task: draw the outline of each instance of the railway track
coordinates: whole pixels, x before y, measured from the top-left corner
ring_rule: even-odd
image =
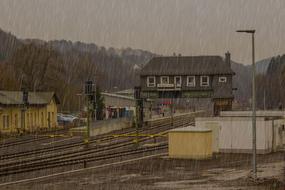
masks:
[[[61,167],[70,165],[81,164],[85,164],[88,162],[93,162],[104,161],[112,159],[120,158],[127,156],[131,156],[143,154],[147,153],[156,152],[160,150],[164,150],[168,147],[167,143],[165,143],[157,146],[151,147],[146,147],[133,150],[126,150],[118,152],[114,152],[100,155],[96,156],[87,156],[83,159],[78,159],[60,160],[53,162],[47,162],[44,164],[35,164],[31,166],[27,167],[22,167],[16,168],[12,170],[8,170],[2,171],[0,172],[0,176],[15,174],[34,171],[53,168],[57,167]]]
[[[21,173],[29,171],[33,171],[38,170],[60,166],[64,166],[69,165],[86,162],[103,160],[112,158],[112,154],[114,156],[119,155],[124,156],[132,153],[132,151],[137,152],[141,151],[142,148],[138,149],[134,150],[126,150],[122,149],[134,144],[129,140],[118,143],[115,143],[110,145],[92,149],[83,149],[55,154],[45,155],[39,157],[20,160],[4,163],[0,165],[0,176],[4,176],[12,174]],[[175,120],[173,122],[174,126],[170,126],[169,120],[158,122],[151,128],[145,129],[145,132],[150,131],[153,133],[157,131],[160,132],[162,127],[164,131],[166,130],[186,125],[191,122],[193,122],[193,117],[184,117],[183,119]],[[139,141],[141,142],[146,141],[151,138],[145,137],[147,138],[140,138]],[[155,147],[151,147],[149,148],[143,148],[145,151],[155,149]],[[18,153],[18,155],[14,154],[9,157],[15,157],[20,156]],[[163,145],[167,148],[167,144],[167,143]],[[47,150],[42,150],[37,152],[42,152]],[[119,150],[119,152],[114,152],[114,150]],[[7,154],[6,157],[7,159],[9,156]],[[57,148],[63,148],[62,146]],[[168,129],[164,129],[166,127]],[[53,147],[53,151],[55,150]],[[103,152],[104,154],[100,154]]]
[[[11,159],[18,158],[26,156],[35,156],[38,154],[44,154],[50,152],[58,151],[86,145],[84,142],[80,141],[75,141],[77,142],[73,142],[66,144],[65,144],[49,147],[32,150],[21,152],[14,153],[2,155],[0,155],[0,160],[3,161],[7,159]],[[158,121],[154,123],[148,128],[144,129],[140,129],[139,132],[144,132],[151,131],[152,133],[156,133],[155,129],[158,129],[158,131],[163,127],[170,124],[171,123],[171,119],[167,119],[159,121]],[[104,136],[97,138],[91,139],[89,144],[93,144],[99,142],[106,142],[106,141],[115,139],[115,137],[111,136],[113,135],[109,136],[104,135]],[[178,123],[177,122],[177,121],[182,124],[187,124],[194,119],[191,115],[187,117],[183,117],[185,118],[179,120],[175,119],[174,124]],[[128,131],[129,134],[136,132],[135,128]],[[123,134],[121,133],[116,133],[119,134]]]
[[[21,139],[19,140],[8,142],[2,141],[0,144],[0,148],[5,148],[13,146],[20,145],[33,142],[49,139],[51,137],[45,136],[39,136],[35,135],[37,136],[32,136],[32,138]],[[53,131],[54,134],[62,134],[59,132],[65,132],[66,130],[64,129],[59,130]]]
[[[0,170],[6,167],[15,167],[19,165],[23,166],[25,164],[31,162],[39,161],[39,162],[44,159],[49,159],[53,160],[66,158],[70,157],[81,156],[85,154],[91,154],[95,153],[104,152],[124,147],[129,145],[133,145],[133,142],[128,139],[127,139],[117,143],[119,142],[117,142],[103,146],[93,147],[93,149],[86,149],[74,150],[66,152],[60,152],[55,154],[43,155],[36,157],[29,158],[22,160],[12,161],[0,164]],[[140,138],[139,141],[142,142],[146,141],[147,140],[151,138]]]
[[[0,148],[5,148],[9,147],[23,144],[28,143],[34,142],[36,141],[45,140],[49,138],[50,137],[44,136],[46,137],[36,137],[25,139],[15,141],[11,142],[3,143],[0,145]]]

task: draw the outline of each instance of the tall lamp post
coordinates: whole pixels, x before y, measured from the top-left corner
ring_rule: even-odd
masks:
[[[255,53],[254,38],[255,30],[238,30],[235,32],[243,33],[247,33],[251,34],[252,38],[252,170],[253,170],[252,172],[254,180],[255,180],[257,176],[256,157],[256,89],[255,74],[256,70],[255,65]]]

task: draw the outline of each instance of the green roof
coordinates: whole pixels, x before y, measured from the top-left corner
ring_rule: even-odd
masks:
[[[28,103],[32,105],[45,105],[50,103],[53,98],[55,98],[56,105],[57,104],[59,104],[59,100],[54,92],[29,92],[28,95]],[[0,104],[5,105],[23,105],[23,92],[21,91],[0,91]]]

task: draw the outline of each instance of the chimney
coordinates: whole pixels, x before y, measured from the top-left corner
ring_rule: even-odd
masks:
[[[225,63],[230,66],[231,66],[231,56],[228,50],[225,54]]]

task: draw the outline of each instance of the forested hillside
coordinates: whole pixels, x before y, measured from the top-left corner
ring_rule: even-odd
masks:
[[[260,108],[273,109],[279,108],[280,106],[284,108],[285,102],[285,55],[279,56],[281,55],[274,57],[270,60],[267,70],[265,74],[261,74],[257,76],[257,102]]]
[[[0,89],[13,90],[18,90],[22,87],[26,87],[30,90],[36,91],[41,90],[48,90],[55,91],[59,96],[61,100],[61,108],[67,110],[72,110],[77,108],[77,99],[76,95],[82,91],[84,81],[91,79],[95,81],[103,91],[111,91],[135,87],[138,82],[138,69],[154,56],[154,54],[143,50],[136,50],[129,48],[123,49],[119,49],[99,47],[94,44],[87,44],[79,42],[72,42],[63,40],[59,41],[51,41],[47,42],[40,40],[29,39],[25,40],[16,39],[16,37],[1,30],[0,33],[0,53],[1,57],[0,62]]]
[[[11,34],[0,29],[0,89],[13,90],[18,90],[24,87],[34,91],[43,90],[55,91],[58,95],[61,101],[61,109],[66,110],[73,110],[77,108],[78,98],[76,95],[82,91],[84,81],[90,79],[95,81],[103,91],[111,91],[132,88],[139,83],[139,76],[140,68],[157,54],[146,51],[128,48],[122,49],[100,47],[92,43],[73,42],[64,40],[45,41],[36,39],[19,39]],[[272,58],[261,60],[257,65],[258,74],[257,79],[257,102],[259,107],[263,108],[265,103],[268,108],[275,109],[280,103],[285,104],[284,81],[284,73],[285,55]],[[251,66],[247,66],[232,61],[232,68],[236,74],[233,81],[234,88],[237,88],[235,95],[236,100],[241,104],[248,106],[251,94]]]

